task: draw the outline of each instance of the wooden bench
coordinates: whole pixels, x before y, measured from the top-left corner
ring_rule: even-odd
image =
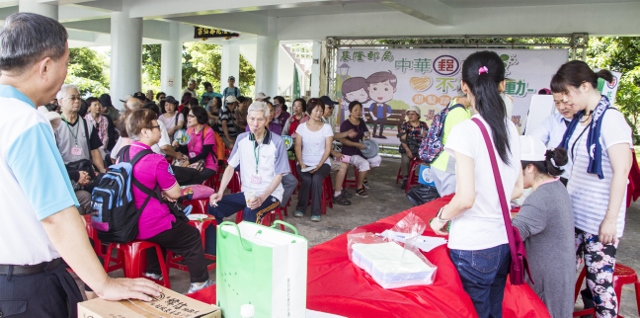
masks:
[[[405,121],[406,114],[406,110],[403,110],[393,109],[391,115],[387,117],[384,125],[387,126],[397,126],[398,134],[399,132],[400,134],[402,125]],[[366,112],[365,117],[364,115],[367,125],[372,126],[373,124],[373,120],[369,112]]]

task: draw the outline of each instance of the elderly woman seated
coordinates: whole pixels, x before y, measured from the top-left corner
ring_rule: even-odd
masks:
[[[132,141],[131,146],[126,146],[121,153],[120,161],[130,161],[137,157],[141,158],[134,164],[132,174],[134,179],[132,191],[136,208],[142,210],[138,223],[139,233],[136,239],[157,243],[163,248],[183,256],[188,267],[191,278],[190,293],[211,285],[199,233],[197,229],[189,225],[184,215],[174,215],[162,197],[168,200],[175,200],[181,196],[181,190],[168,163],[162,155],[156,154],[151,151],[151,146],[158,143],[161,134],[157,120],[157,115],[147,109],[139,109],[132,112],[126,119],[126,129]],[[161,271],[154,249],[148,251],[148,264],[146,276],[157,280],[161,279]],[[136,156],[142,152],[146,153],[140,157]],[[160,191],[163,197],[157,196]]]

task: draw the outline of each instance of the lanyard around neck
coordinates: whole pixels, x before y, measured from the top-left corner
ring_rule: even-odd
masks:
[[[259,161],[261,144],[258,144],[256,139],[256,141],[255,141],[257,145],[256,146],[253,150],[256,163],[256,167],[255,168],[256,172],[256,176],[258,174],[259,166]]]
[[[79,128],[80,124],[80,117],[78,116],[76,123],[76,125],[77,123],[75,135],[73,132],[68,121],[67,120],[64,115],[61,116],[67,127],[70,133],[74,139],[75,145],[76,146],[78,145],[77,138]]]

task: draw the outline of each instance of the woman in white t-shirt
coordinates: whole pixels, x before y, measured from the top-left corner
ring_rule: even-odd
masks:
[[[436,234],[447,235],[447,224],[450,220],[449,239],[450,256],[460,276],[463,287],[472,300],[479,317],[502,317],[502,303],[510,261],[510,251],[501,206],[490,159],[481,131],[477,124],[469,119],[453,127],[449,135],[445,150],[456,159],[456,192],[450,203],[442,208],[429,224]],[[505,70],[503,62],[494,51],[481,51],[470,55],[463,63],[461,87],[478,113],[472,117],[479,119],[486,128],[491,137],[507,199],[519,196],[522,191],[522,177],[520,159],[520,149],[518,132],[514,124],[506,118],[506,111],[504,102],[499,93],[505,84]]]
[[[164,113],[159,116],[158,121],[163,123],[172,142],[173,141],[173,137],[176,131],[182,128],[184,124],[185,120],[183,114],[177,112],[178,102],[172,96],[168,96],[164,101],[164,105],[160,104],[164,107]]]
[[[321,99],[310,99],[307,105],[307,111],[310,116],[309,120],[299,125],[296,130],[295,144],[295,152],[298,163],[297,168],[298,174],[301,182],[297,205],[293,216],[300,217],[304,216],[309,200],[309,194],[311,191],[311,221],[321,221],[321,207],[323,179],[329,175],[331,171],[331,166],[329,155],[332,147],[333,137],[334,134],[329,125],[322,121],[325,106]]]
[[[562,65],[550,82],[552,93],[562,93],[565,101],[578,112],[567,128],[562,144],[573,164],[567,189],[571,197],[574,213],[576,253],[578,265],[584,255],[588,291],[582,292],[586,304],[590,303],[588,295],[592,296],[597,317],[617,317],[618,300],[613,287],[613,275],[618,244],[624,228],[626,208],[625,204],[628,175],[631,167],[632,132],[623,115],[611,105],[607,97],[597,90],[599,78],[611,83],[614,76],[607,70],[600,70],[597,74],[583,61],[572,61]]]

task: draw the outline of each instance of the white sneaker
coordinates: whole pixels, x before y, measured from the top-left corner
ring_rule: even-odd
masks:
[[[211,280],[207,280],[207,281],[199,283],[191,283],[188,292],[188,294],[194,293],[202,289],[213,285],[213,283]]]
[[[143,275],[148,278],[158,281],[163,281],[163,276],[160,274],[156,274],[148,272],[145,272]]]

